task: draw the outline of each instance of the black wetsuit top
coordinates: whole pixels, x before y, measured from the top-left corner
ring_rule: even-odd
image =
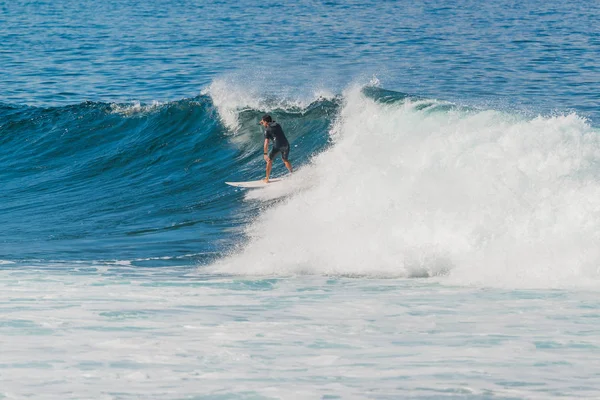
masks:
[[[273,149],[281,149],[287,147],[289,147],[289,143],[280,125],[276,122],[272,122],[267,125],[264,135],[265,139],[273,140]]]

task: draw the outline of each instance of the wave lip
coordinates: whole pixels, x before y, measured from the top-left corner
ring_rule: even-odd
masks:
[[[265,94],[261,88],[232,80],[223,78],[214,81],[202,91],[203,95],[209,96],[217,110],[221,121],[233,134],[238,133],[242,127],[244,112],[253,111],[265,113],[277,111],[302,114],[316,103],[331,101],[335,101],[337,96],[326,90],[318,89],[307,95],[283,95],[277,96],[270,94]]]

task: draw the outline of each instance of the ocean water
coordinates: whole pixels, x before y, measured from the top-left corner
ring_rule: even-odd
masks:
[[[0,2],[0,399],[317,399],[600,399],[600,152],[600,5],[582,2],[372,1],[195,2],[66,0]],[[281,124],[291,142],[292,175],[276,160],[273,174],[287,179],[257,191],[231,188],[224,181],[260,179],[263,175],[261,116],[267,111]]]

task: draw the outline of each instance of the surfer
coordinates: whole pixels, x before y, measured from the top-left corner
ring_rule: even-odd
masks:
[[[266,167],[266,177],[262,180],[268,184],[274,158],[280,153],[283,161],[287,169],[292,173],[292,166],[288,159],[290,147],[287,139],[280,125],[272,119],[271,115],[265,114],[259,123],[265,128],[264,139],[264,158],[267,164]],[[268,152],[269,144],[269,140],[273,141],[273,146],[270,152]]]

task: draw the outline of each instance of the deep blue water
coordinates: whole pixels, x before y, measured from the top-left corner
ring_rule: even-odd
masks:
[[[223,180],[244,180],[249,175],[258,180],[264,168],[256,156],[262,150],[262,138],[257,122],[263,114],[252,109],[244,114],[252,140],[240,145],[231,144],[226,128],[217,121],[215,109],[207,95],[197,97],[134,111],[127,105],[121,112],[118,105],[87,102],[70,106],[48,107],[6,106],[0,109],[3,157],[2,177],[4,184],[0,213],[3,228],[1,234],[3,260],[36,260],[57,261],[155,258],[152,263],[160,263],[156,258],[172,257],[177,264],[207,260],[235,243],[235,234],[258,210],[258,204],[242,202],[243,191],[228,189]],[[327,112],[336,107],[332,101],[320,101],[303,111],[302,119],[312,121],[307,127],[299,125],[288,136],[297,143],[302,143],[302,152],[295,154],[295,161],[300,164],[326,144]],[[298,115],[279,112],[276,118],[284,124],[299,119]]]
[[[376,76],[381,92],[369,94],[373,99],[403,98],[405,92],[417,98],[433,98],[482,109],[490,109],[531,116],[576,113],[597,127],[600,116],[600,36],[598,3],[550,1],[508,2],[444,1],[396,2],[320,1],[268,2],[124,1],[104,2],[69,0],[61,2],[41,1],[0,1],[0,227],[0,258],[11,261],[136,260],[140,264],[182,263],[203,264],[221,256],[241,241],[245,225],[261,211],[262,203],[243,200],[243,193],[223,186],[225,180],[257,178],[262,174],[261,132],[255,121],[268,109],[283,123],[294,145],[294,163],[301,167],[330,144],[329,132],[339,112],[342,92],[352,84],[366,84]],[[235,98],[245,95],[235,104],[239,126],[225,124],[210,86],[217,82]],[[278,101],[301,99],[300,105],[277,106]],[[326,100],[314,94],[330,93]]]

